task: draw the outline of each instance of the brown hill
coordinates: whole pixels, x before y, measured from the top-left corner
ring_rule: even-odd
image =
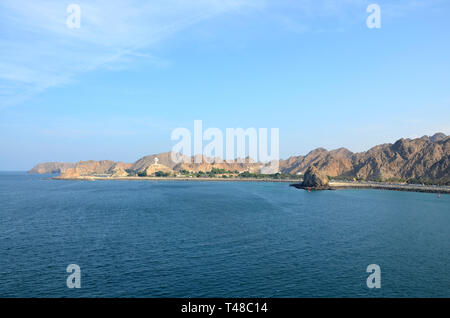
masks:
[[[65,172],[68,168],[72,168],[76,165],[74,163],[54,162],[47,162],[45,163],[40,163],[35,166],[30,170],[29,169],[28,173],[35,174],[46,174],[61,173]]]
[[[380,179],[384,180],[395,179],[425,179],[444,182],[449,181],[450,173],[449,169],[450,153],[450,136],[443,137],[442,134],[437,134],[431,137],[426,136],[414,139],[401,139],[392,144],[386,144],[373,147],[369,151],[356,154],[352,157],[353,170],[351,172],[352,175],[365,179]]]
[[[235,161],[230,163],[231,162],[218,162],[214,161],[211,163],[206,162],[198,163],[180,163],[173,168],[178,171],[185,170],[193,172],[197,172],[201,171],[204,172],[208,172],[214,169],[223,169],[229,171],[233,171],[243,172],[248,171],[252,173],[259,173],[263,165],[259,163],[239,162]]]
[[[132,165],[121,162],[116,162],[109,160],[102,160],[100,161],[90,160],[87,161],[81,161],[75,164],[74,168],[70,168],[61,174],[60,178],[74,178],[82,176],[90,176],[95,175],[110,174],[118,176],[126,176],[127,174],[125,170],[129,169]]]
[[[155,176],[156,173],[159,172],[167,173],[172,174],[173,172],[174,171],[167,166],[160,164],[154,164],[152,165],[151,165],[146,169],[145,174],[147,176]]]
[[[335,150],[329,151],[323,148],[318,148],[308,153],[306,156],[291,157],[286,160],[280,160],[280,170],[282,173],[299,174],[304,174],[307,169],[311,166],[317,167],[320,172],[329,176],[336,176],[343,175],[351,171],[352,166],[351,161],[351,157],[353,153],[345,148],[340,148]]]
[[[158,164],[160,164],[168,167],[172,170],[177,164],[177,163],[173,161],[171,157],[173,152],[164,152],[166,153],[162,153],[150,155],[144,157],[138,160],[134,163],[131,165],[130,170],[137,172],[142,172],[146,171],[149,167],[155,163],[155,158],[158,158]]]
[[[226,162],[218,158],[211,158],[204,156],[198,155],[190,157],[184,156],[180,154],[175,154],[183,159],[181,163],[177,163],[172,160],[172,152],[166,152],[168,153],[155,154],[143,157],[134,163],[130,168],[130,170],[136,173],[141,173],[148,170],[151,166],[155,164],[155,158],[158,158],[158,163],[176,171],[186,170],[193,172],[208,172],[215,168],[241,172],[246,171],[255,172],[259,172],[262,165],[261,163],[257,163],[248,158],[241,160],[242,162],[235,160],[232,162]]]
[[[414,139],[401,139],[392,144],[384,144],[375,146],[367,151],[354,154],[344,148],[328,151],[323,148],[318,148],[312,151],[305,156],[299,156],[280,161],[280,169],[282,173],[303,174],[309,166],[315,166],[320,172],[329,176],[346,176],[370,180],[402,180],[415,179],[419,181],[430,181],[444,183],[450,183],[450,137],[440,132],[430,137],[426,136]]]

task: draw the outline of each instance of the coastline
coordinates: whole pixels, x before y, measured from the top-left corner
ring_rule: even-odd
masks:
[[[81,177],[69,178],[52,177],[51,180],[94,181],[172,181],[219,182],[263,182],[284,183],[288,183],[292,186],[301,189],[305,189],[299,186],[299,180],[295,179],[276,179],[266,178],[262,179],[256,178],[197,178],[175,177],[115,177],[93,176],[79,176]],[[415,192],[450,194],[450,187],[446,186],[434,186],[411,184],[395,184],[368,182],[330,182],[329,184],[330,190],[357,189],[372,189],[398,191]]]
[[[434,193],[450,194],[450,187],[446,186],[433,186],[413,184],[398,184],[380,183],[358,182],[329,182],[329,189],[325,190],[332,190],[355,189],[364,189],[385,190],[398,191],[411,192]],[[297,183],[298,184],[291,184],[291,186],[301,189],[308,190]],[[309,190],[314,190],[313,188],[309,188]]]
[[[49,179],[58,180],[99,181],[115,180],[130,181],[214,181],[237,182],[274,182],[291,183],[298,182],[298,179],[282,179],[260,178],[204,178],[170,177],[130,177],[132,176],[124,177],[110,177],[88,176],[79,176],[81,177],[67,178],[53,177]]]

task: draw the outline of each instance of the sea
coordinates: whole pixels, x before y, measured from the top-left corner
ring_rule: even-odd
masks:
[[[442,194],[439,199],[437,194],[361,189],[309,192],[290,187],[288,183],[207,181],[74,181],[52,180],[52,175],[30,175],[23,172],[0,172],[0,297],[450,297],[450,195]],[[79,268],[79,288],[69,288],[68,281],[72,278],[71,263]],[[375,279],[380,285],[367,284]]]

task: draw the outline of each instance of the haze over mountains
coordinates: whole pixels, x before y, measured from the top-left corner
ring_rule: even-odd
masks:
[[[378,145],[364,152],[354,153],[345,148],[341,148],[329,151],[323,148],[314,149],[305,156],[293,156],[285,160],[279,160],[279,172],[286,174],[303,174],[309,166],[315,166],[322,174],[334,177],[347,177],[365,180],[392,181],[403,180],[416,180],[420,183],[424,181],[445,184],[450,184],[450,137],[442,133],[438,133],[430,137],[426,136],[414,139],[400,139],[393,143]],[[260,172],[264,165],[247,158],[244,162],[219,162],[213,159],[203,157],[202,163],[194,163],[194,158],[184,158],[189,162],[176,163],[171,160],[171,153],[167,152],[143,157],[134,163],[129,164],[107,160],[99,161],[83,161],[76,163],[60,163],[52,162],[39,164],[28,172],[33,173],[60,173],[66,178],[97,174],[108,174],[118,177],[136,174],[153,176],[156,171],[175,172],[184,170],[195,172],[207,172],[214,168],[240,172],[248,171],[254,173]],[[155,158],[159,159],[155,165]]]

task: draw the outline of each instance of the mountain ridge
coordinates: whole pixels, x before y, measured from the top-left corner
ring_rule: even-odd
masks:
[[[393,143],[386,143],[374,146],[366,151],[354,153],[343,147],[331,150],[320,147],[312,150],[305,155],[293,156],[286,159],[279,160],[279,171],[284,174],[303,174],[309,167],[314,166],[323,174],[332,177],[344,177],[364,180],[385,181],[398,181],[415,180],[419,182],[428,182],[450,184],[450,137],[442,133],[437,133],[431,136],[423,136],[419,138],[401,138]],[[255,162],[248,158],[240,161],[236,159],[230,163],[216,158],[201,157],[202,163],[195,163],[195,156],[189,157],[183,156],[183,163],[173,162],[171,158],[172,152],[166,152],[142,157],[133,163],[116,162],[109,160],[95,161],[91,160],[74,163],[41,163],[32,168],[28,173],[61,173],[61,177],[73,177],[94,174],[111,174],[117,176],[125,176],[129,174],[145,174],[149,172],[154,173],[155,167],[148,169],[155,164],[155,158],[158,158],[157,163],[166,173],[182,171],[207,172],[216,169],[234,171],[240,173],[247,171],[251,173],[257,173],[263,170],[264,163]]]

